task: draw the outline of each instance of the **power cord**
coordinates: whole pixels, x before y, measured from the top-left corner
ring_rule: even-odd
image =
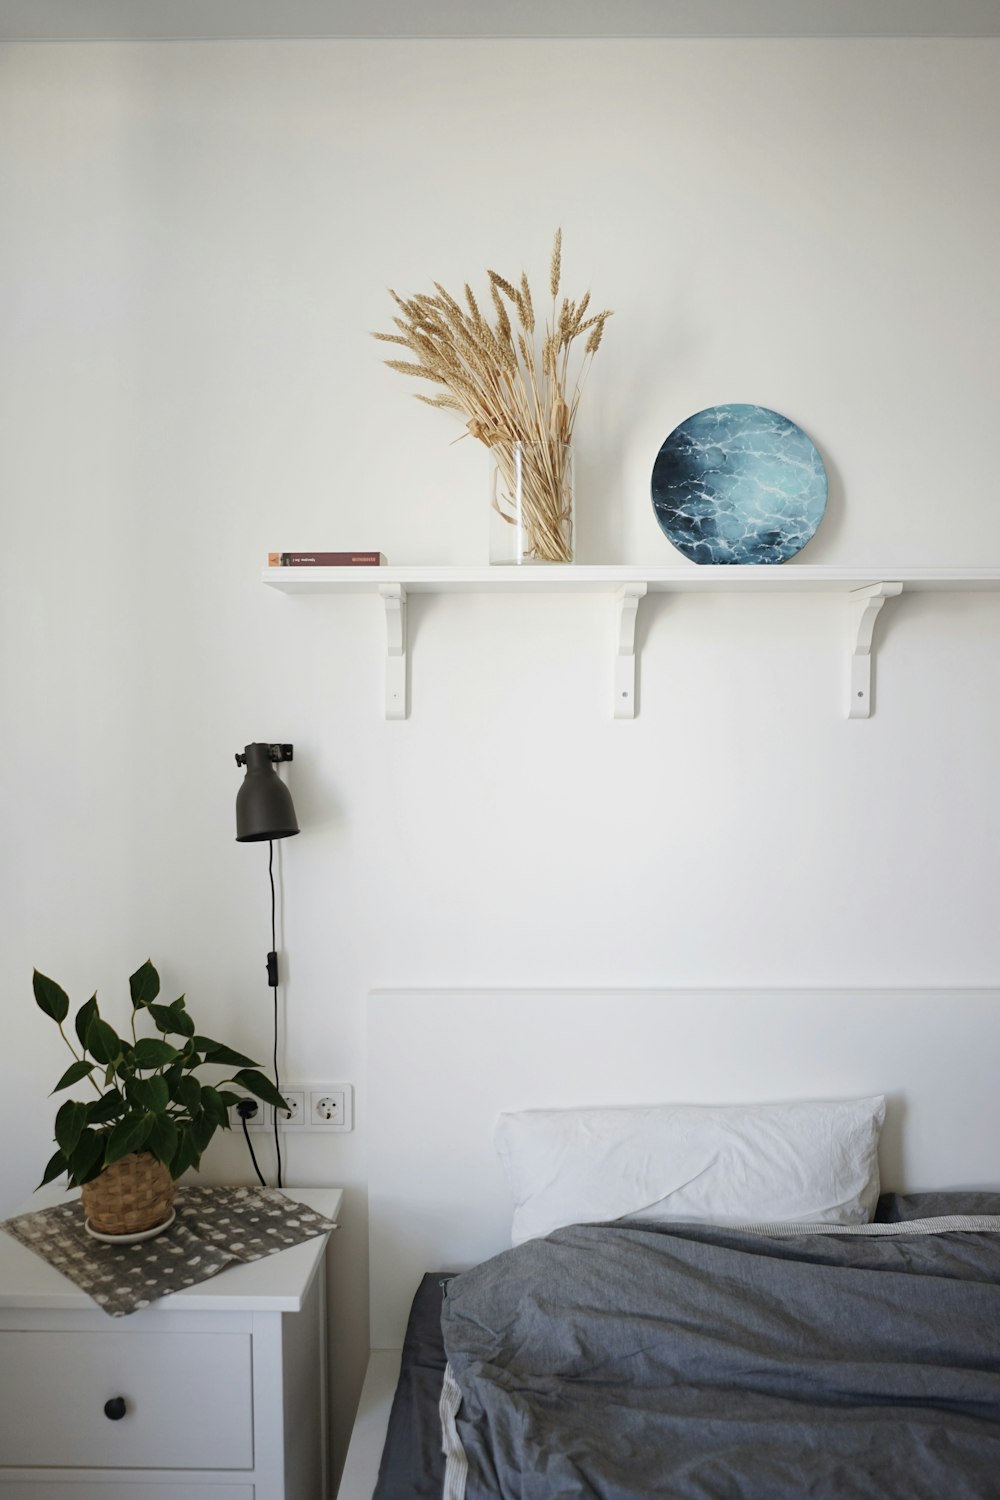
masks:
[[[279,983],[276,944],[276,895],[273,868],[274,847],[273,840],[269,840],[269,857],[268,868],[271,897],[271,949],[267,955],[267,979],[273,993],[273,1069],[276,1090],[280,1093],[280,1084],[278,1058],[279,1031],[278,988]],[[267,1185],[256,1159],[248,1129],[248,1120],[256,1115],[258,1108],[256,1101],[244,1098],[237,1106],[247,1144],[255,1171],[262,1186]],[[273,1121],[273,1129],[277,1167],[277,1185],[279,1189],[283,1186],[282,1162],[279,1131],[279,1114],[275,1109]]]
[[[257,1112],[258,1106],[255,1100],[242,1098],[236,1107],[241,1120],[244,1136],[256,1174],[262,1186],[267,1187],[265,1179],[260,1170],[251,1140],[248,1128],[248,1122]]]
[[[273,994],[273,1069],[276,1089],[280,1093],[278,1061],[278,987],[276,937],[276,910],[275,887],[273,871],[273,841],[269,839],[269,874],[271,894],[271,924],[272,946],[268,958],[268,975]],[[274,1111],[273,1128],[277,1166],[277,1185],[279,1189],[283,1186],[278,1112]]]

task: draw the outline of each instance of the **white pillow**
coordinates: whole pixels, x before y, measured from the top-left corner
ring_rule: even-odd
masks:
[[[493,1139],[506,1169],[515,1201],[512,1235],[514,1245],[572,1223],[617,1220],[663,1223],[680,1220],[718,1223],[797,1221],[848,1224],[869,1222],[879,1195],[877,1147],[885,1112],[884,1095],[855,1100],[724,1106],[666,1106],[537,1110],[500,1114]]]

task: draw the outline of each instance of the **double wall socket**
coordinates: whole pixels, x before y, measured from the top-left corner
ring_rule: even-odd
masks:
[[[289,1111],[274,1111],[271,1106],[257,1101],[257,1112],[247,1123],[250,1131],[269,1131],[273,1129],[275,1112],[278,1114],[278,1127],[283,1131],[350,1132],[353,1128],[353,1087],[348,1083],[314,1083],[282,1082],[279,1090],[289,1107]],[[234,1128],[243,1129],[237,1105],[230,1108],[230,1121]]]

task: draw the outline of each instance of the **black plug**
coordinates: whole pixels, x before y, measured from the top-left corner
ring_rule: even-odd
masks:
[[[243,1133],[257,1177],[262,1187],[266,1187],[266,1181],[261,1171],[254,1152],[248,1127],[248,1121],[252,1119],[258,1114],[259,1106],[255,1099],[248,1097],[243,1097],[237,1103],[235,1107],[241,1123]]]

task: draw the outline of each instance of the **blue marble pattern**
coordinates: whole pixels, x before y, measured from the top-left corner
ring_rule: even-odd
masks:
[[[671,432],[658,453],[652,476],[652,503],[658,524],[672,543],[690,560],[704,564],[778,564],[797,553],[813,536],[825,511],[828,479],[820,455],[806,434],[789,419],[767,408],[745,403],[708,408],[690,417]]]

